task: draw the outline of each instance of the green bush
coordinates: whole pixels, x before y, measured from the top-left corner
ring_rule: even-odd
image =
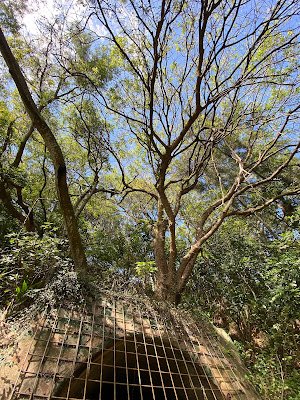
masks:
[[[48,283],[53,276],[55,272],[61,268],[68,262],[66,241],[62,239],[55,237],[54,232],[48,229],[48,232],[41,238],[35,233],[22,232],[18,234],[14,234],[6,235],[9,243],[6,247],[0,250],[0,307],[5,308],[14,304],[19,304],[25,302],[34,292]]]

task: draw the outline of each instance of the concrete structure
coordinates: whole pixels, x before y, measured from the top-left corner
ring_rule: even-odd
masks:
[[[187,314],[167,306],[125,296],[119,297],[107,294],[90,309],[86,308],[60,309],[49,313],[45,311],[35,323],[35,331],[27,353],[20,362],[20,373],[9,395],[11,399],[28,400],[64,400],[68,399],[127,400],[165,399],[170,400],[242,400],[259,399],[244,377],[245,371],[231,343],[222,338],[214,327],[207,322],[197,323]]]

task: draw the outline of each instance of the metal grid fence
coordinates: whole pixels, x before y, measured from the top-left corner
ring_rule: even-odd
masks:
[[[21,368],[11,399],[30,400],[71,400],[75,399],[98,400],[217,400],[232,399],[245,400],[243,385],[236,375],[235,370],[212,331],[187,321],[162,318],[161,313],[131,304],[124,300],[106,299],[89,311],[85,309],[80,311],[61,309],[54,313],[49,314],[45,312],[38,322],[32,344]]]

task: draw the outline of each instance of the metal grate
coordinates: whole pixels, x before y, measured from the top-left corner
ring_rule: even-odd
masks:
[[[62,309],[50,314],[45,313],[37,323],[37,327],[31,346],[22,367],[12,395],[12,399],[43,399],[64,400],[68,399],[105,400],[164,400],[204,400],[245,399],[243,386],[237,377],[233,367],[226,357],[217,339],[212,332],[189,321],[173,318],[162,318],[161,313],[146,307],[142,302],[139,306],[120,299],[107,298],[89,310],[78,311]]]

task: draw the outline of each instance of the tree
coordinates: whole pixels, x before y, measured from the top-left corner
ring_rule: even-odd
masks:
[[[163,0],[157,3],[129,0],[125,2],[97,1],[92,4],[90,18],[94,18],[104,36],[100,39],[113,46],[115,54],[123,61],[123,72],[107,92],[98,90],[98,101],[106,110],[107,121],[117,120],[114,138],[110,149],[121,172],[122,185],[126,198],[139,192],[155,204],[155,210],[151,217],[155,222],[153,231],[155,260],[157,268],[156,295],[163,300],[179,301],[203,245],[229,217],[251,215],[280,200],[299,193],[299,185],[292,179],[286,180],[287,172],[291,177],[298,162],[299,142],[298,134],[299,96],[298,55],[299,49],[299,28],[296,20],[299,14],[299,3],[294,1],[273,1],[270,6],[254,0],[245,1],[235,0],[229,2],[209,1],[194,2]],[[185,237],[185,249],[179,249],[180,238],[178,233],[184,226],[189,226],[189,238]],[[187,207],[193,208],[195,214],[187,219]],[[92,85],[93,81],[85,75]]]
[[[73,25],[65,32],[66,40],[61,34],[59,39],[60,26],[57,21],[42,25],[39,38],[23,38],[18,29],[17,21],[12,18],[11,23],[2,22],[7,31],[15,34],[12,42],[16,47],[13,54],[1,31],[1,52],[22,100],[23,106],[18,103],[10,82],[3,73],[4,86],[2,107],[4,111],[1,127],[1,160],[0,199],[9,215],[18,220],[29,231],[43,232],[43,224],[49,220],[49,210],[58,208],[53,204],[51,167],[48,162],[49,155],[55,170],[54,174],[58,200],[70,243],[71,253],[78,271],[86,267],[86,258],[78,228],[78,218],[93,194],[105,191],[101,184],[100,172],[107,163],[107,157],[102,144],[101,131],[101,117],[89,99],[91,90],[80,81],[80,77],[68,74],[55,60],[55,53],[59,46],[64,47],[64,56],[68,55],[68,66],[77,65],[77,73],[81,68],[90,70],[99,87],[108,81],[112,70],[105,52],[93,53],[89,50],[92,45],[87,35]],[[26,166],[33,177],[30,183],[37,187],[33,190],[33,196],[28,196],[28,183],[25,174]],[[30,157],[40,161],[40,167],[35,172]],[[45,144],[40,144],[36,136],[36,129],[41,135]],[[22,72],[16,58],[22,59]],[[66,172],[67,164],[69,168],[68,181]],[[75,197],[74,206],[70,199]],[[24,107],[27,112],[24,116]]]
[[[67,172],[64,157],[60,147],[50,127],[41,114],[33,99],[21,70],[16,60],[11,51],[2,31],[0,29],[0,49],[4,59],[9,68],[12,77],[16,85],[24,105],[32,121],[32,126],[38,130],[41,135],[50,154],[55,170],[55,179],[58,198],[66,229],[70,245],[72,257],[77,270],[79,271],[86,268],[86,260],[81,238],[79,233],[73,206],[70,199],[67,181]]]

